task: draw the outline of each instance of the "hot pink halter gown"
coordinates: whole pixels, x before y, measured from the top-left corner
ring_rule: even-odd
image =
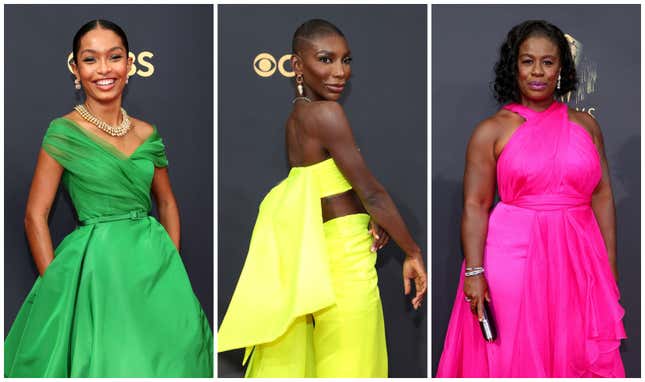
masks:
[[[624,310],[619,303],[619,291],[611,271],[603,238],[590,204],[592,193],[601,178],[600,157],[589,133],[582,127],[569,120],[566,104],[555,102],[546,110],[540,113],[515,103],[503,107],[520,115],[526,120],[516,131],[505,147],[497,162],[498,193],[501,199],[490,215],[484,258],[484,266],[498,333],[497,341],[490,344],[484,342],[477,318],[470,310],[463,291],[463,268],[436,377],[624,377],[624,369],[619,352],[620,339],[626,338],[622,322]]]

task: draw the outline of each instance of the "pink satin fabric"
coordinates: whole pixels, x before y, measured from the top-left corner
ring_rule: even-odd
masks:
[[[540,113],[515,103],[504,107],[522,116],[526,120],[514,133],[497,161],[498,191],[501,199],[490,215],[484,258],[485,275],[488,282],[493,312],[498,329],[498,339],[491,344],[484,341],[476,317],[470,310],[463,291],[463,268],[436,377],[625,377],[624,369],[619,351],[620,340],[626,337],[622,322],[624,310],[619,303],[619,292],[610,267],[604,241],[590,203],[592,193],[601,178],[600,158],[590,134],[582,127],[569,120],[566,104],[555,102],[546,110]]]

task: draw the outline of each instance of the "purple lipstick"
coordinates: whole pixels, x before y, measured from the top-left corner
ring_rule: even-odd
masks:
[[[546,89],[547,85],[547,83],[546,82],[536,81],[530,81],[529,83],[529,87],[533,90],[540,91]]]

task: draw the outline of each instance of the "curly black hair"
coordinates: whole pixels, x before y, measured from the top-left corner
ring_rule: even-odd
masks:
[[[560,89],[555,89],[555,96],[560,97],[576,89],[578,82],[574,60],[568,42],[563,33],[558,27],[544,20],[528,20],[512,28],[508,33],[506,39],[501,46],[499,58],[494,68],[495,76],[493,88],[496,100],[501,104],[508,102],[520,102],[521,96],[517,81],[518,69],[517,63],[519,47],[527,38],[537,36],[549,38],[558,48],[561,63],[560,80]]]

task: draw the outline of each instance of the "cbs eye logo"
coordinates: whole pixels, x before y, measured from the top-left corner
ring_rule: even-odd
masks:
[[[146,51],[142,51],[136,57],[133,52],[129,52],[129,57],[132,58],[133,63],[129,72],[128,73],[128,77],[135,75],[135,74],[141,77],[149,77],[153,75],[155,68],[148,60],[154,56],[153,52]],[[73,57],[73,52],[70,52],[68,56],[67,63],[68,70],[73,73],[70,62],[71,64]],[[146,70],[139,69],[138,70],[137,63],[145,69]]]
[[[285,54],[276,62],[275,58],[271,54],[267,53],[260,53],[254,58],[253,63],[253,67],[257,75],[261,77],[268,77],[272,76],[277,69],[284,77],[292,77],[295,75],[293,71],[289,69],[285,68],[285,64],[290,62],[291,54]]]

